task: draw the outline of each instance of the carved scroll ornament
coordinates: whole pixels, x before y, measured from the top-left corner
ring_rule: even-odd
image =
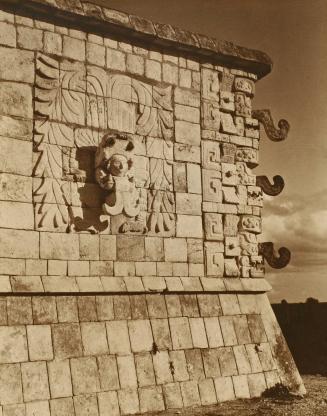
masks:
[[[282,191],[284,187],[285,184],[283,178],[279,175],[277,175],[273,177],[273,183],[272,185],[267,177],[268,176],[257,176],[256,179],[256,186],[261,187],[262,190],[266,195],[275,196],[279,195]]]
[[[291,258],[291,252],[285,247],[281,247],[278,251],[279,257],[276,256],[276,253],[274,249],[274,244],[271,242],[262,242],[264,243],[259,243],[259,255],[262,255],[267,262],[272,268],[279,269],[283,268],[287,266]]]
[[[287,120],[283,119],[279,120],[278,125],[278,130],[275,126],[271,114],[270,110],[252,110],[252,117],[257,119],[261,123],[263,124],[266,133],[270,140],[277,142],[285,140],[287,136],[290,129],[290,126]]]

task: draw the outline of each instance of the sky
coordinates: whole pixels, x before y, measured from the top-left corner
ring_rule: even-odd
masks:
[[[287,302],[303,302],[309,297],[314,297],[321,301],[327,301],[327,93],[327,0],[137,0],[90,0],[115,9],[142,16],[154,21],[167,23],[244,46],[264,51],[272,58],[274,65],[272,72],[257,83],[254,109],[269,108],[276,122],[281,118],[286,118],[292,127],[286,142],[278,143],[270,142],[262,130],[260,153],[260,165],[254,173],[271,177],[277,174],[282,175],[286,183],[284,190],[278,197],[266,197],[263,215],[264,234],[262,241],[274,241],[276,248],[284,245],[292,251],[292,259],[287,268],[280,270],[267,269],[267,277],[274,289],[268,295],[274,303],[286,298]]]

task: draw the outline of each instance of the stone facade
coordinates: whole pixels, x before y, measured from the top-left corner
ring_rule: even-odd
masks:
[[[255,81],[270,71],[270,61],[264,54],[239,48],[236,56],[228,52],[227,44],[212,45],[206,37],[190,34],[190,45],[182,31],[147,21],[83,2],[28,1],[20,8],[13,2],[0,2],[0,146],[1,151],[0,182],[0,403],[4,415],[121,415],[209,404],[245,397],[256,397],[280,381],[295,392],[303,392],[303,386],[265,295],[270,288],[264,277],[263,259],[258,240],[261,229],[262,189],[251,170],[258,165],[259,119],[252,117],[251,101],[255,92]],[[147,41],[154,26],[157,34],[154,42]],[[103,37],[103,27],[113,35]],[[77,19],[69,21],[72,11]]]

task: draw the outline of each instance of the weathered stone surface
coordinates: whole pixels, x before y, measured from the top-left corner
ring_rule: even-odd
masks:
[[[41,258],[51,259],[68,260],[79,260],[79,249],[78,234],[48,233],[40,233],[40,254]]]
[[[31,87],[25,84],[18,83],[12,82],[1,82],[0,99],[0,112],[3,114],[8,115],[28,118],[32,118],[33,114],[32,99],[32,92]]]
[[[21,376],[20,365],[18,364],[2,364],[0,367],[0,403],[3,405],[19,403],[23,401],[23,397]]]
[[[130,344],[127,325],[127,321],[112,321],[106,323],[107,329],[109,348],[110,354],[129,354],[131,350],[130,349]]]
[[[74,358],[70,361],[72,378],[73,389],[74,395],[77,395],[85,393],[91,393],[95,392],[100,391],[100,385],[97,366],[95,358],[91,357],[84,357],[82,358]]]
[[[200,144],[201,137],[200,132],[200,126],[197,124],[184,121],[176,121],[175,123],[175,127],[176,141],[179,143],[197,146],[201,145]]]
[[[51,329],[49,325],[33,325],[27,326],[27,334],[29,353],[29,357],[31,361],[45,360],[49,360],[49,361],[53,359],[53,352],[51,334]]]
[[[78,324],[73,323],[71,324],[57,324],[52,327],[52,331],[54,351],[56,357],[62,359],[70,358],[74,357],[78,357],[82,355],[82,343],[80,331],[80,328]]]
[[[70,370],[69,361],[67,360],[53,360],[47,364],[48,366],[48,371],[49,381],[51,396],[53,398],[68,397],[72,395],[72,386]]]
[[[40,362],[22,363],[21,366],[22,377],[24,401],[42,400],[46,400],[50,398],[50,393],[49,389],[46,363],[42,361],[38,361]]]
[[[191,334],[187,318],[181,317],[179,318],[170,318],[169,321],[173,346],[173,348],[177,350],[189,348],[192,348],[192,341]]]
[[[2,80],[13,81],[17,81],[29,83],[33,83],[34,79],[34,56],[33,52],[24,51],[16,49],[11,49],[0,47],[0,77]]]
[[[16,326],[8,327],[0,327],[0,363],[14,363],[27,361],[28,357],[27,346],[27,342],[25,328],[21,326]]]

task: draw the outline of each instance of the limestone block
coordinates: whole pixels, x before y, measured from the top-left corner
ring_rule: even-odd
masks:
[[[85,393],[92,393],[100,391],[100,386],[98,370],[96,360],[96,358],[92,357],[85,357],[81,358],[74,358],[70,360],[73,389],[74,396]]]
[[[2,364],[0,367],[0,403],[3,405],[18,403],[23,401],[22,386],[20,367],[20,364]]]
[[[237,295],[231,294],[221,294],[223,295],[219,295],[219,298],[222,309],[223,314],[226,315],[237,315],[241,314],[241,313],[238,301]]]
[[[119,387],[119,381],[117,365],[116,358],[114,355],[101,355],[97,357],[100,381],[100,385],[102,390],[117,390]]]
[[[12,405],[6,405],[1,408],[1,413],[3,410],[3,414],[6,416],[13,416],[11,415],[18,416],[26,416],[26,413],[25,404],[14,404]]]
[[[208,344],[206,334],[203,318],[190,318],[189,321],[191,332],[193,344],[194,348],[208,348]]]
[[[213,213],[205,213],[204,216],[204,220],[205,236],[206,240],[224,241],[223,229],[222,216],[221,214]]]
[[[224,185],[231,186],[235,186],[239,184],[239,178],[237,174],[236,165],[232,164],[223,163],[221,164],[222,174],[222,184]]]
[[[169,262],[169,261],[174,262],[183,262],[187,261],[187,243],[185,238],[172,238],[168,239],[164,239],[165,260]]]
[[[129,298],[128,296],[120,295],[115,295],[113,299],[114,299],[114,311],[115,319],[131,319],[131,311]]]
[[[0,21],[6,22],[9,23],[13,23],[15,22],[14,15],[15,14],[4,12],[6,11],[1,11],[0,14]]]
[[[130,388],[137,387],[137,379],[135,366],[134,359],[133,355],[130,355],[126,356],[118,356],[117,358],[117,362],[119,377],[121,388]]]
[[[100,260],[116,260],[117,256],[116,251],[116,236],[114,235],[100,235]]]
[[[79,61],[85,61],[86,56],[85,53],[85,41],[83,40],[67,36],[63,36],[63,55],[71,59],[73,59]]]
[[[176,213],[178,214],[182,214],[197,215],[201,214],[201,205],[202,199],[201,195],[186,193],[178,193],[177,191],[176,196]]]
[[[234,326],[233,317],[231,316],[221,316],[219,319],[220,324],[223,337],[225,346],[230,346],[235,345],[238,343],[236,334]],[[229,375],[231,374],[227,374],[225,375]]]
[[[220,94],[220,108],[225,111],[232,112],[236,111],[235,110],[234,98],[234,94],[228,91],[221,91]]]
[[[238,224],[240,220],[238,215],[226,214],[224,216],[224,235],[227,236],[236,236],[238,232]]]
[[[188,162],[186,166],[187,176],[187,191],[190,193],[201,194],[202,192],[201,175],[200,166],[195,164],[189,163]]]
[[[180,387],[181,385],[181,391],[183,399],[184,405],[186,407],[194,406],[199,405],[201,404],[198,387],[197,382],[193,380],[182,382],[181,381]]]
[[[150,353],[144,353],[140,354],[136,354],[135,357],[135,363],[137,376],[138,384],[141,387],[150,386],[155,384],[155,378],[152,357]]]
[[[173,346],[174,349],[176,350],[192,348],[192,341],[191,334],[189,326],[188,319],[184,317],[178,317],[174,318],[169,318],[169,321]]]
[[[248,204],[248,205],[262,207],[263,205],[263,193],[261,188],[256,186],[248,186],[247,190]]]
[[[42,278],[42,282],[44,287],[44,291],[47,292],[77,292],[78,288],[75,279],[70,277],[60,276],[43,276]]]
[[[275,371],[268,371],[264,373],[266,381],[267,387],[268,389],[272,387],[275,387],[280,381],[280,379],[278,375],[278,373],[275,369]]]
[[[219,360],[220,368],[222,376],[228,376],[237,375],[238,373],[234,355],[233,353],[233,349],[230,347],[224,347],[219,349],[218,350],[219,356]],[[225,319],[228,317],[222,317]]]
[[[37,402],[26,403],[26,416],[50,416],[49,404],[48,401],[39,401]]]
[[[177,86],[174,91],[174,99],[175,103],[193,107],[198,108],[200,107],[200,93],[192,90],[179,88]]]
[[[6,22],[0,22],[0,44],[8,46],[15,47],[16,45],[16,30],[15,26]]]
[[[60,399],[51,400],[50,403],[51,414],[57,416],[74,416],[75,414],[73,402],[73,398],[58,398]]]
[[[22,363],[21,366],[22,379],[23,387],[24,401],[42,400],[46,400],[50,398],[47,369],[45,362],[41,361],[37,362],[30,362]]]
[[[204,320],[206,331],[209,347],[210,348],[216,348],[224,345],[218,317],[206,317],[208,318],[204,318]]]
[[[180,87],[189,88],[191,88],[192,82],[192,73],[190,70],[186,69],[180,68],[179,73],[179,83]]]
[[[246,399],[250,398],[249,386],[248,383],[247,376],[245,375],[240,375],[236,376],[232,376],[235,394],[235,397],[239,399]]]
[[[191,263],[190,265],[189,263],[189,276],[191,277],[195,277],[204,276],[204,264],[195,264]]]
[[[180,387],[179,383],[171,383],[163,385],[163,391],[166,405],[167,409],[177,409],[183,407],[182,397],[181,394]]]
[[[193,239],[189,238],[191,239],[187,239],[187,254],[188,262],[191,263],[202,263],[204,262],[203,249],[203,244],[202,240],[198,239]]]
[[[130,298],[131,304],[131,309],[132,319],[137,319],[148,318],[148,314],[146,300],[145,295],[135,295]]]
[[[206,374],[206,378],[216,377],[221,375],[219,365],[219,357],[218,350],[216,349],[208,349],[202,351],[202,355],[205,373]]]
[[[162,73],[163,81],[171,84],[176,85],[178,84],[178,67],[169,63],[163,63],[162,68]]]
[[[187,192],[187,182],[186,171],[186,167],[185,163],[175,163],[173,167],[173,174],[174,188],[175,192]]]
[[[154,342],[159,350],[171,349],[172,347],[170,332],[168,324],[168,321],[165,319],[151,319],[151,324]]]
[[[105,54],[106,52],[105,47],[94,43],[91,43],[87,42],[86,45],[86,59],[88,63],[104,67],[105,65]]]
[[[224,258],[223,253],[224,247],[222,243],[210,242],[205,242],[205,253],[206,275],[209,276],[222,277],[224,274]]]
[[[203,201],[208,202],[222,202],[222,195],[221,176],[220,172],[218,172],[211,170],[203,169],[202,172],[203,199]]]
[[[5,137],[1,137],[0,144],[0,153],[7,157],[3,158],[0,164],[1,172],[5,172],[13,174],[28,176],[32,174],[32,148],[31,143],[21,140],[17,140]],[[1,175],[1,188],[3,188],[4,196],[8,194],[8,199],[13,200],[20,200],[23,198],[26,202],[31,200],[31,188],[30,179],[23,178],[10,175]],[[17,188],[13,189],[14,184],[20,180],[22,181],[18,184]]]
[[[202,226],[202,217],[197,215],[177,215],[177,221],[176,236],[179,237],[202,238],[203,233]]]
[[[81,416],[96,415],[98,416],[98,407],[97,398],[95,394],[90,395],[76,396],[72,399],[74,400],[75,413]]]
[[[202,76],[202,84],[201,86],[202,98],[213,101],[219,102],[219,91],[220,89],[219,76],[218,72],[210,69],[204,68],[203,68],[201,72]]]
[[[236,188],[231,186],[223,186],[222,189],[223,201],[226,203],[234,204],[238,204],[240,203],[240,199]]]
[[[26,120],[13,118],[9,116],[0,115],[0,135],[7,138],[11,137],[14,138],[18,138],[22,140],[28,141],[32,141],[32,136],[33,124],[31,120]],[[24,159],[25,155],[23,152],[20,163],[22,163]],[[12,150],[15,151],[16,158],[18,157],[17,152],[18,151]],[[14,141],[17,146],[19,143]],[[14,144],[13,149],[16,149]]]
[[[153,60],[147,59],[145,61],[145,76],[150,79],[157,81],[161,81],[162,72],[161,65],[159,62]]]
[[[74,260],[76,261],[68,261],[68,276],[89,276],[90,274],[90,272],[89,261],[79,261]]]
[[[32,118],[33,114],[32,99],[32,94],[31,87],[25,84],[18,83],[14,82],[1,82],[0,99],[0,112],[3,114],[22,117],[28,118]]]
[[[108,48],[107,49],[106,58],[106,62],[107,68],[115,70],[124,71],[125,71],[126,67],[125,58],[125,54],[119,51]]]
[[[42,232],[40,235],[40,254],[41,258],[51,259],[68,260],[79,260],[79,239],[78,234],[51,233]]]
[[[44,34],[44,51],[48,53],[56,54],[57,55],[61,55],[62,53],[62,38],[59,34],[45,31]]]
[[[46,360],[53,360],[53,352],[51,334],[51,329],[49,325],[28,325],[27,328],[28,345],[29,351],[29,357],[31,361]]]
[[[226,143],[222,143],[221,146],[221,162],[223,163],[234,164],[235,160],[235,156],[237,148],[236,147],[234,144]]]
[[[86,234],[80,234],[79,236],[80,258],[83,260],[99,260],[99,237],[98,235]],[[103,237],[105,236],[100,236]]]
[[[63,359],[75,357],[78,357],[82,355],[82,343],[79,324],[75,323],[64,323],[62,324],[57,324],[52,326],[52,330],[53,344],[54,349],[55,357],[59,359]]]
[[[21,279],[21,276],[13,277],[10,278],[9,276],[0,276],[0,288],[1,292],[5,292],[3,293],[15,291],[13,281],[15,279]]]
[[[235,95],[235,111],[237,116],[242,116],[247,118],[251,117],[252,111],[252,109],[251,98],[240,92],[236,92]]]
[[[149,320],[134,320],[132,321],[128,321],[128,326],[131,345],[132,352],[134,353],[151,351],[153,343],[153,338],[150,324]]]
[[[257,128],[250,127],[245,129],[245,133],[246,137],[254,139],[259,139],[260,137],[260,130]]]
[[[118,401],[117,392],[113,391],[111,392],[102,392],[98,394],[98,400],[100,416],[110,415],[113,416],[120,416],[119,405]]]
[[[184,351],[171,351],[169,352],[170,362],[170,367],[173,377],[175,381],[184,381],[189,380],[189,375],[188,373],[186,360]]]
[[[166,304],[167,304],[168,316],[171,317],[178,317],[182,315],[181,308],[180,300],[178,295],[175,295],[172,294],[165,296]]]
[[[140,236],[128,236],[118,235],[117,238],[117,259],[124,261],[140,261],[144,260],[145,256],[144,237]]]
[[[155,386],[153,387],[145,387],[139,389],[140,407],[141,412],[159,412],[165,410],[165,407],[163,397],[162,388],[159,386]]]
[[[240,274],[238,266],[235,258],[225,258],[224,262],[225,268],[225,274],[223,275],[230,277],[238,277]]]
[[[114,272],[114,265],[113,261],[90,261],[90,275],[93,276],[113,276]],[[116,261],[115,266],[117,263]],[[119,268],[118,266],[117,269]]]
[[[201,403],[203,405],[212,405],[217,403],[217,399],[214,384],[213,379],[204,379],[206,380],[201,380],[199,383],[199,388]]]
[[[262,231],[262,223],[261,218],[256,216],[245,215],[241,217],[240,226],[240,231],[258,233],[259,235]]]
[[[220,159],[220,151],[219,144],[215,142],[209,141],[202,141],[202,167],[206,169],[209,169],[219,171],[221,170]]]
[[[209,102],[203,101],[202,104],[202,126],[204,129],[215,130],[219,130],[221,121],[221,115],[219,109],[220,108],[218,103],[216,102]]]
[[[193,146],[188,144],[184,144],[174,143],[174,157],[176,161],[182,161],[194,163],[200,163],[200,147],[198,146]]]
[[[111,354],[129,354],[131,351],[130,346],[130,342],[128,333],[127,322],[123,320],[118,321],[114,321],[106,322],[109,348]]]
[[[181,295],[180,296],[180,301],[182,309],[182,314],[183,316],[192,317],[198,317],[200,316],[197,298],[198,297],[194,294],[185,294]],[[188,279],[186,280],[190,280],[192,279]]]
[[[24,51],[16,49],[11,49],[0,47],[0,76],[1,80],[13,81],[17,81],[29,83],[34,83],[34,56],[33,52]],[[41,49],[42,47],[42,34],[41,30],[36,32],[40,32],[41,38]],[[34,35],[34,31],[25,27],[24,30],[31,31]],[[22,28],[18,28],[18,37],[20,32]],[[28,36],[29,41],[33,42],[32,38]]]
[[[57,276],[55,275],[62,276],[67,275],[68,271],[68,263],[67,261],[59,260],[48,260],[48,274],[50,275]]]
[[[254,168],[258,165],[259,159],[258,150],[256,149],[251,148],[247,147],[239,147],[236,152],[235,160],[238,162],[243,162],[247,164],[250,168]]]
[[[257,241],[256,234],[245,232],[243,232],[239,234],[239,238],[241,250],[241,254],[247,256],[257,256],[258,254],[258,246]]]
[[[199,124],[200,122],[200,112],[199,108],[196,108],[188,106],[176,104],[175,109],[175,116],[177,120],[187,121],[192,123],[196,123]]]
[[[239,238],[237,237],[227,237],[226,235],[225,240],[225,254],[228,256],[239,256],[241,251],[239,243]]]
[[[234,83],[234,87],[235,91],[238,91],[243,92],[248,95],[251,96],[255,95],[254,94],[255,86],[253,81],[249,79],[240,77],[235,77]]]
[[[175,120],[175,138],[176,142],[190,145],[199,146],[201,141],[200,126],[197,124],[184,121],[177,120],[176,122]]]
[[[139,401],[137,389],[123,389],[118,391],[118,396],[121,414],[126,415],[135,414],[139,412]]]
[[[83,347],[84,351],[86,355],[90,355],[103,354],[108,352],[108,347],[106,333],[106,328],[104,323],[96,322],[88,322],[90,323],[84,322],[86,323],[81,323],[81,331]]]
[[[274,370],[276,369],[276,365],[272,355],[272,353],[270,345],[267,341],[266,343],[261,343],[259,348],[258,349],[258,353],[262,368],[265,371],[269,371]]]
[[[237,345],[233,347],[233,350],[239,374],[248,374],[252,372],[251,367],[247,352],[244,345]]]
[[[153,295],[147,295],[146,298],[148,309],[149,317],[152,318],[166,318],[167,316],[167,312],[165,300],[163,296],[159,294],[157,295],[151,294]]]
[[[70,371],[69,360],[53,360],[47,363],[51,396],[53,398],[68,397],[72,395],[72,387],[71,376]]]
[[[264,375],[264,373],[258,373],[256,374],[251,374],[247,375],[248,379],[249,390],[251,398],[254,397],[260,397],[267,387],[266,388],[266,383]]]
[[[61,322],[78,322],[78,314],[76,298],[68,296],[59,296],[61,297],[57,297],[56,301],[58,310],[58,321]]]
[[[252,314],[248,316],[248,323],[252,341],[253,343],[257,343],[266,342],[267,338],[262,320],[261,316]]]
[[[189,349],[185,351],[185,353],[190,379],[198,381],[205,378],[205,375],[203,366],[203,362],[201,352],[199,349]]]
[[[232,134],[237,134],[237,130],[232,116],[228,113],[221,113],[221,130],[223,133]]]
[[[3,275],[25,275],[25,262],[24,260],[4,258],[0,258],[0,274]]]
[[[8,325],[20,325],[29,324],[33,323],[32,314],[32,310],[31,299],[28,297],[11,297],[7,299],[7,305]]]

